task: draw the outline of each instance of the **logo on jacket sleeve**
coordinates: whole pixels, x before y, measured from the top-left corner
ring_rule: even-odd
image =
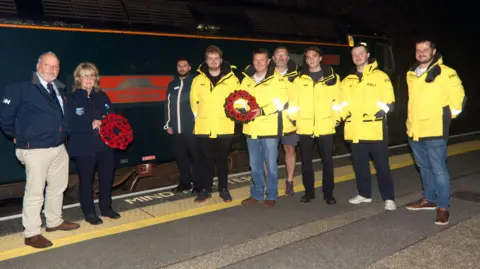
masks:
[[[4,98],[3,101],[3,103],[9,105],[11,101],[11,100]]]
[[[84,108],[82,107],[78,107],[80,108],[76,108],[76,114],[80,116],[84,115]]]

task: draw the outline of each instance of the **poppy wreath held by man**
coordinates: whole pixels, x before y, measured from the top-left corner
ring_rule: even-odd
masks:
[[[226,99],[224,106],[227,117],[234,121],[238,121],[242,123],[247,123],[253,120],[257,114],[256,110],[260,107],[256,101],[255,97],[251,95],[251,94],[244,90],[236,90],[229,95]],[[236,104],[242,104],[244,109],[242,111],[235,108]]]
[[[128,146],[133,140],[133,131],[127,119],[121,115],[113,113],[109,113],[102,119],[99,131],[101,138],[109,147],[119,149],[125,150]]]

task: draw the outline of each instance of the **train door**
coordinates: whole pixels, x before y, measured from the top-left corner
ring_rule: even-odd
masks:
[[[401,95],[400,88],[400,77],[396,72],[393,52],[392,47],[389,43],[378,42],[374,44],[374,50],[375,56],[379,65],[379,68],[387,74],[390,78],[394,89],[395,97],[395,101],[398,109],[395,109],[394,114],[396,116],[402,115],[406,112],[401,108],[404,108],[407,100],[403,100],[404,96]]]
[[[400,82],[401,82],[401,77],[396,71],[393,52],[391,44],[385,40],[378,40],[373,45],[373,49],[375,57],[376,58],[380,69],[386,73],[390,78],[394,90],[395,100],[395,108],[389,119],[389,142],[392,144],[399,144],[405,142],[405,136],[398,134],[404,134],[406,131],[405,123],[407,112],[407,98],[404,93],[402,94]]]
[[[393,76],[395,72],[395,67],[392,49],[391,45],[386,43],[375,43],[374,52],[375,50],[375,56],[379,65],[380,69],[385,72],[390,76]]]
[[[371,58],[375,58],[378,64],[378,68],[386,73],[389,77],[392,83],[394,90],[396,104],[405,101],[400,99],[399,88],[399,78],[396,73],[395,61],[394,60],[393,50],[389,40],[385,39],[369,38],[356,38],[355,41],[357,43],[364,43],[369,49]],[[394,114],[396,115],[398,111],[395,111]]]

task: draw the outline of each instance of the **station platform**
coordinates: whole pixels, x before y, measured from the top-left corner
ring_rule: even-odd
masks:
[[[53,241],[53,247],[42,250],[23,245],[23,230],[20,218],[4,218],[0,223],[0,269],[47,268],[230,268],[370,268],[380,269],[393,268],[478,268],[480,261],[480,142],[478,135],[468,139],[452,141],[448,148],[449,155],[448,164],[451,174],[451,213],[449,225],[440,226],[435,224],[435,211],[407,211],[404,205],[422,196],[420,177],[408,148],[391,148],[390,164],[395,184],[397,210],[389,212],[384,210],[384,204],[380,197],[372,164],[372,184],[373,202],[359,205],[348,204],[348,199],[357,194],[353,170],[348,156],[335,159],[335,189],[336,205],[326,205],[322,199],[321,186],[321,165],[316,164],[316,175],[317,198],[307,205],[299,202],[303,189],[300,175],[295,177],[295,197],[284,197],[284,179],[279,182],[279,200],[274,208],[265,208],[261,205],[241,206],[241,200],[249,196],[250,179],[248,175],[230,178],[230,187],[234,202],[224,203],[215,192],[211,199],[202,204],[195,204],[190,193],[176,194],[166,191],[141,194],[114,200],[114,208],[120,211],[122,218],[115,220],[103,218],[104,224],[95,227],[82,220],[80,209],[76,206],[64,210],[65,219],[78,221],[81,225],[80,229],[70,232],[59,232],[48,233],[43,229],[43,235]]]

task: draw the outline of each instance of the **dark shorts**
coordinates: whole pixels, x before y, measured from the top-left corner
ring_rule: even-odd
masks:
[[[296,146],[299,140],[299,138],[298,134],[290,134],[286,136],[283,136],[281,139],[281,144],[285,145]]]

